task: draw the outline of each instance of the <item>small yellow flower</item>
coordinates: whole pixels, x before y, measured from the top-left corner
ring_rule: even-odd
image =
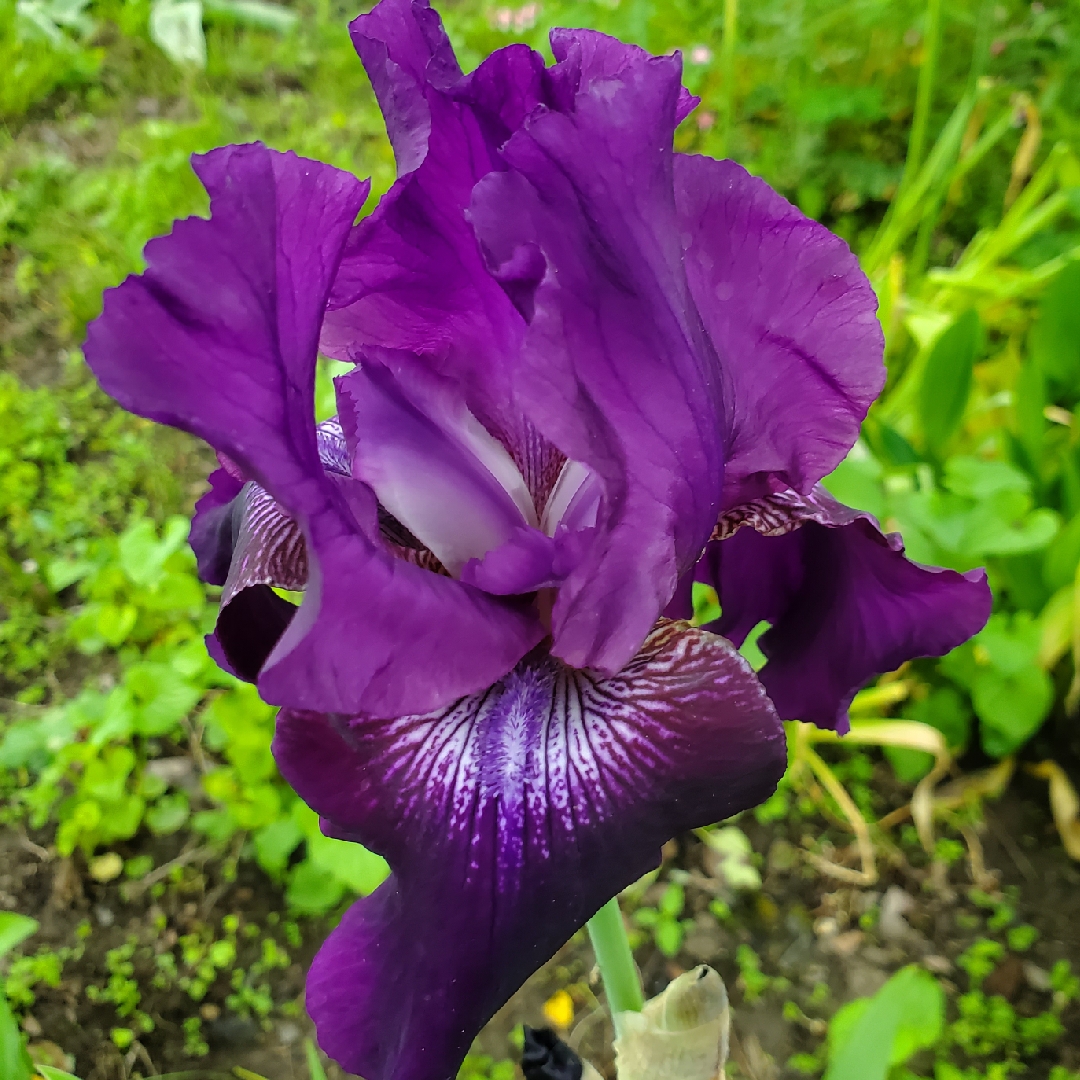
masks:
[[[572,998],[566,990],[560,989],[553,994],[543,1005],[542,1010],[545,1017],[554,1027],[565,1030],[569,1028],[574,1018],[574,1006]]]

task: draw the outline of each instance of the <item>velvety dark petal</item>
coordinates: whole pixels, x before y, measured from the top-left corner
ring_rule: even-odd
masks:
[[[846,244],[734,162],[677,155],[674,169],[678,218],[691,292],[723,364],[728,427],[725,451],[725,508],[788,486],[804,494],[835,467],[853,444],[870,404],[884,386],[883,336],[876,314],[877,301],[871,286]]]
[[[582,1080],[583,1066],[579,1056],[549,1028],[534,1029],[525,1024],[521,1063],[524,1080]]]
[[[220,610],[213,637],[218,649],[226,662],[220,666],[248,682],[256,682],[268,658],[290,625],[298,610],[297,606],[274,593],[270,585],[258,584],[245,588]],[[216,650],[211,649],[211,655],[217,660]]]
[[[227,579],[238,528],[236,517],[237,506],[234,501],[244,486],[243,481],[232,475],[224,467],[213,470],[208,479],[211,488],[196,503],[189,534],[189,542],[196,556],[200,579],[208,584],[222,587]]]
[[[758,674],[783,719],[799,719],[843,731],[847,729],[847,710],[855,693],[873,676],[892,670],[914,657],[942,655],[975,634],[989,617],[992,599],[983,571],[958,572],[922,566],[906,559],[899,534],[882,534],[872,518],[840,505],[820,488],[809,499],[783,495],[799,527],[785,530],[778,519],[784,514],[754,512],[742,520],[764,522],[773,535],[763,535],[750,527],[738,528],[728,539],[710,542],[697,575],[718,589],[722,617],[708,628],[739,644],[761,620],[773,624],[757,641],[768,661]],[[799,502],[797,515],[790,507]]]
[[[496,685],[441,712],[377,723],[281,713],[273,750],[284,776],[316,811],[330,820],[335,834],[354,837],[388,858],[394,873],[372,896],[354,904],[324,945],[309,974],[305,1001],[324,1049],[347,1069],[371,1080],[444,1080],[454,1074],[477,1031],[512,992],[609,898],[655,864],[667,838],[754,805],[771,792],[787,764],[783,729],[756,679],[727,641],[673,622],[659,626],[625,670],[611,679],[571,670],[544,654],[533,654]]]
[[[552,37],[558,64],[551,80],[574,91],[573,111],[538,113],[508,141],[501,155],[512,171],[488,174],[476,187],[470,216],[495,272],[517,260],[523,246],[541,251],[549,269],[533,295],[535,307],[514,388],[523,409],[544,437],[594,473],[604,494],[596,522],[600,541],[561,587],[553,616],[554,652],[573,665],[615,672],[632,656],[673,593],[678,576],[695,561],[717,517],[722,473],[720,416],[722,401],[718,362],[702,331],[683,271],[674,206],[671,144],[681,92],[678,57],[653,57],[604,36],[584,31],[561,31]]]
[[[215,630],[216,640],[232,671],[248,681],[255,681],[265,662],[295,614],[296,605],[276,595],[271,586],[291,591],[301,591],[307,583],[308,567],[305,540],[301,529],[262,488],[250,481],[231,505],[235,530],[230,566],[221,597],[221,606]]]
[[[84,353],[103,387],[129,410],[202,436],[304,527],[310,565],[307,596],[259,675],[260,690],[269,701],[332,711],[369,711],[386,715],[428,709],[490,684],[535,644],[543,630],[525,611],[390,557],[379,536],[375,505],[363,485],[325,470],[314,422],[314,378],[319,327],[343,245],[368,188],[341,170],[255,145],[219,149],[193,161],[211,197],[211,219],[189,218],[146,247],[147,272],[106,293],[103,314],[90,328]]]

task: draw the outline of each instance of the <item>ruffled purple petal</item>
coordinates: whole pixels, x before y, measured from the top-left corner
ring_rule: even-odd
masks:
[[[515,381],[516,398],[543,436],[594,473],[604,494],[596,522],[599,540],[561,587],[553,614],[554,653],[574,666],[616,672],[629,660],[673,593],[679,574],[695,561],[717,517],[722,472],[720,367],[704,335],[686,284],[675,214],[671,146],[681,92],[679,58],[653,57],[604,36],[584,31],[561,31],[552,38],[558,65],[550,72],[553,83],[573,93],[573,110],[536,113],[507,143],[501,154],[511,171],[489,174],[476,186],[470,215],[494,270],[525,261],[521,250],[540,252],[548,268],[534,295],[534,311]]]
[[[474,184],[490,170],[504,168],[496,151],[540,106],[555,107],[553,89],[542,56],[518,44],[495,52],[468,76],[461,77],[437,17],[424,0],[388,0],[354,21],[350,31],[378,94],[397,152],[400,178],[372,214],[357,226],[346,249],[324,327],[322,347],[326,355],[359,361],[371,347],[414,352],[431,370],[457,382],[470,409],[507,448],[525,479],[539,513],[565,457],[538,434],[512,400],[511,372],[525,327],[517,302],[528,305],[544,262],[508,267],[498,280],[488,272],[466,213]]]
[[[372,896],[356,903],[324,945],[309,973],[306,1002],[324,1049],[345,1068],[372,1080],[443,1080],[454,1075],[475,1034],[511,993],[610,897],[657,863],[659,847],[673,835],[754,805],[771,792],[787,764],[782,727],[758,682],[726,641],[672,622],[658,627],[625,671],[610,679],[570,670],[545,654],[534,653],[494,687],[438,713],[378,723],[362,720],[333,724],[322,716],[282,712],[273,750],[284,775],[338,835],[353,838],[388,857],[394,873]]]
[[[841,461],[854,442],[869,406],[884,386],[883,341],[873,290],[847,245],[734,162],[676,155],[674,175],[680,232],[691,291],[724,367],[728,422],[725,456],[725,508],[788,486],[806,494]]]
[[[432,122],[430,107],[425,92],[428,83],[443,90],[460,79],[462,73],[438,14],[430,8],[429,0],[383,0],[368,13],[355,19],[349,27],[352,40],[374,90],[387,124],[387,129],[400,174],[412,172],[422,164],[427,154]]]
[[[788,492],[736,514],[736,522],[721,522],[720,533],[729,538],[711,541],[696,576],[717,588],[723,615],[707,628],[739,644],[763,620],[772,625],[757,641],[768,661],[758,674],[782,718],[810,721],[822,727],[847,731],[847,710],[855,693],[870,679],[916,657],[942,655],[977,633],[989,616],[993,600],[982,569],[964,573],[922,566],[905,559],[900,534],[883,534],[870,516],[844,507],[819,487],[810,498]]]
[[[376,90],[397,155],[400,178],[375,211],[355,228],[343,260],[323,332],[323,351],[344,359],[358,359],[366,346],[381,346],[425,355],[434,370],[463,382],[470,405],[486,423],[504,409],[509,398],[506,365],[514,357],[524,325],[512,302],[487,272],[465,213],[474,183],[498,164],[495,151],[525,114],[541,102],[546,78],[543,59],[523,46],[500,51],[463,79],[436,13],[422,0],[384,0],[371,13],[358,17],[349,27],[356,47]]]
[[[176,223],[171,234],[146,245],[147,272],[106,293],[103,315],[89,327],[85,356],[104,388],[130,411],[197,434],[237,464],[245,476],[271,491],[293,513],[302,512],[310,476],[321,475],[313,418],[314,366],[321,315],[345,238],[370,186],[331,166],[252,145],[226,147],[193,158],[193,167],[211,195],[211,219],[191,218]]]
[[[391,557],[379,536],[375,502],[363,484],[326,472],[320,455],[314,420],[314,378],[319,327],[344,243],[368,186],[335,168],[255,145],[222,148],[193,161],[211,197],[211,219],[187,219],[147,246],[147,272],[106,293],[103,315],[89,329],[85,356],[105,390],[131,411],[200,435],[268,493],[304,529],[310,566],[306,597],[259,672],[259,689],[270,702],[326,711],[393,715],[430,709],[482,688],[509,670],[543,635],[537,618],[520,608]],[[238,616],[249,601],[262,603],[255,622],[277,633],[287,614],[266,585],[240,592],[226,612]]]

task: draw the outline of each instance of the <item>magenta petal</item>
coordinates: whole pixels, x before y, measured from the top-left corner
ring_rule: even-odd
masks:
[[[738,643],[763,619],[773,625],[757,641],[768,661],[758,674],[782,718],[809,721],[823,727],[847,731],[847,710],[855,693],[870,679],[916,657],[942,655],[977,633],[989,616],[993,600],[982,569],[964,573],[922,566],[906,559],[899,534],[882,534],[871,517],[841,506],[819,487],[811,499],[803,499],[798,528],[768,536],[744,526],[728,539],[710,543],[697,575],[718,589],[723,616],[708,628]]]
[[[362,484],[326,471],[314,422],[314,381],[318,332],[343,245],[368,187],[341,170],[255,145],[224,148],[194,160],[211,197],[211,219],[187,219],[147,246],[147,272],[106,293],[103,315],[90,327],[85,353],[103,388],[129,410],[200,435],[268,493],[304,530],[310,566],[307,595],[259,674],[259,690],[273,703],[338,712],[368,711],[385,716],[430,709],[489,684],[512,667],[544,633],[536,618],[524,610],[390,557],[378,535],[375,502]],[[272,637],[288,616],[266,586],[242,591],[233,604],[266,601],[256,613]],[[255,659],[265,648],[267,636],[252,643]]]
[[[334,727],[323,716],[280,714],[274,752],[284,775],[339,836],[352,836],[388,858],[394,873],[374,895],[355,904],[324,945],[310,971],[305,1000],[323,1048],[345,1068],[370,1080],[443,1080],[454,1075],[475,1034],[509,995],[609,898],[658,862],[660,846],[673,835],[754,805],[771,792],[787,764],[783,731],[758,682],[726,641],[673,622],[659,626],[627,669],[610,679],[570,670],[543,654],[533,654],[496,685],[439,713],[378,723],[359,719]]]
[[[554,653],[574,666],[617,672],[635,652],[674,591],[679,574],[695,562],[717,517],[722,473],[721,376],[715,354],[703,335],[683,271],[673,192],[671,144],[681,92],[679,60],[671,57],[654,58],[604,36],[583,31],[562,31],[552,39],[559,65],[552,71],[552,82],[573,89],[573,110],[538,113],[506,143],[501,155],[512,171],[487,175],[476,187],[470,216],[496,274],[520,262],[522,247],[542,252],[548,270],[534,293],[534,310],[515,383],[516,396],[531,421],[550,442],[592,471],[604,494],[596,521],[598,541],[560,589],[553,616]]]
[[[725,390],[730,414],[725,456],[725,506],[731,506],[787,486],[805,494],[841,461],[854,442],[869,406],[884,385],[883,336],[876,314],[877,301],[870,284],[846,244],[734,162],[676,155],[674,172],[678,218],[690,288],[725,370]]]

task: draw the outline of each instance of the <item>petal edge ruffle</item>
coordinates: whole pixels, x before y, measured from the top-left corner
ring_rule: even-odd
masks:
[[[708,627],[738,644],[763,620],[772,625],[757,641],[768,660],[758,674],[783,720],[798,719],[843,732],[848,729],[847,710],[855,693],[873,676],[887,672],[916,657],[943,655],[976,633],[989,617],[992,601],[984,570],[956,571],[923,566],[906,559],[899,534],[883,534],[870,516],[844,507],[820,487],[809,498],[783,492],[784,512],[799,521],[798,528],[784,530],[775,507],[763,522],[760,509],[743,520],[770,528],[771,536],[741,526],[727,539],[710,541],[696,576],[717,589],[723,615]]]

